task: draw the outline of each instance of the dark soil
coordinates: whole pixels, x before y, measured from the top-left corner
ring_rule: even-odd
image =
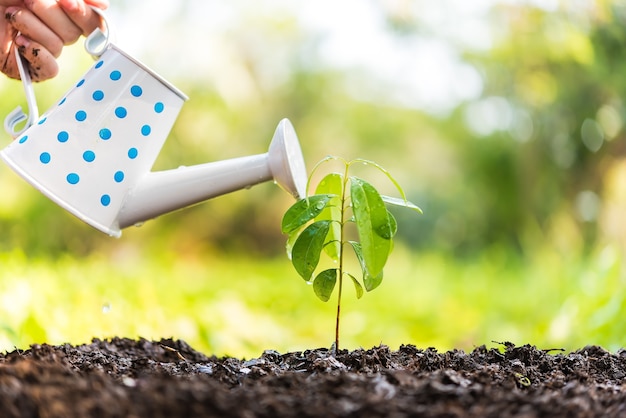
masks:
[[[408,345],[393,351],[384,345],[367,350],[341,351],[335,355],[325,348],[284,354],[267,350],[258,358],[248,360],[208,357],[194,350],[183,341],[173,340],[152,341],[115,338],[107,341],[95,340],[87,345],[35,345],[25,351],[18,350],[0,356],[0,416],[5,417],[325,417],[537,417],[556,416],[579,417],[626,417],[626,349],[612,354],[594,345],[568,354],[557,351],[544,351],[531,346],[517,347],[505,342],[501,350],[478,347],[470,353],[455,351],[440,353],[433,349],[424,350]]]

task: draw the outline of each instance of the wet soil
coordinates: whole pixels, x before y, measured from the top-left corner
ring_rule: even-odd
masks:
[[[156,341],[115,338],[110,340],[96,340],[84,345],[35,345],[25,351],[18,350],[0,355],[0,417],[308,417],[535,417],[556,416],[579,417],[611,417],[626,416],[626,350],[610,353],[599,347],[591,346],[569,353],[503,343],[500,349],[481,346],[468,353],[461,351],[438,352],[434,349],[421,349],[408,345],[392,350],[384,345],[367,350],[341,351],[333,355],[329,350],[320,349],[282,354],[269,350],[252,359],[222,358],[210,357],[196,351],[183,341],[167,339]]]

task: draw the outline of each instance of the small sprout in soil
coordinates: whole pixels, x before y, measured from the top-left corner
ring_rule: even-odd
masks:
[[[316,189],[315,194],[299,200],[287,210],[282,220],[282,232],[288,235],[287,252],[297,273],[308,283],[312,285],[315,295],[324,302],[330,299],[335,288],[338,288],[334,351],[339,350],[339,329],[343,284],[345,279],[353,283],[357,298],[361,298],[365,291],[372,291],[382,283],[383,270],[393,246],[393,238],[397,231],[397,222],[385,205],[402,206],[422,213],[420,208],[407,200],[404,191],[386,169],[374,162],[361,159],[348,161],[339,157],[329,156],[319,162],[313,169],[309,177],[306,190],[308,190],[313,174],[324,163],[331,161],[341,161],[345,165],[342,173],[333,172],[323,177]],[[352,167],[357,164],[374,167],[385,175],[397,189],[402,198],[395,198],[381,195],[374,186],[361,178],[349,175]],[[361,270],[360,278],[346,271],[346,259],[345,248],[350,248]],[[322,252],[332,261],[329,268],[318,268]],[[348,237],[349,232],[359,239],[353,240]]]

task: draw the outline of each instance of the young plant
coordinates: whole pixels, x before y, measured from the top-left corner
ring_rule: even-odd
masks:
[[[356,297],[360,299],[365,291],[372,291],[382,283],[383,270],[393,246],[393,238],[398,230],[396,220],[388,210],[386,204],[406,207],[421,213],[421,209],[408,201],[402,188],[386,169],[371,161],[360,159],[348,161],[339,157],[329,156],[319,162],[312,171],[309,177],[306,190],[309,190],[311,179],[316,170],[323,164],[330,161],[341,161],[345,165],[342,173],[329,173],[319,182],[314,195],[301,199],[287,210],[282,220],[282,232],[288,235],[287,252],[296,271],[313,289],[318,298],[325,302],[329,300],[335,288],[338,288],[334,349],[339,351],[339,327],[344,279],[352,282],[356,290]],[[357,164],[371,166],[383,173],[397,189],[402,198],[395,198],[381,195],[370,183],[358,177],[350,176],[350,169]],[[361,270],[360,278],[345,270],[346,262],[346,247],[355,255]],[[319,272],[318,265],[323,252],[335,263]],[[359,240],[348,239],[349,231],[354,236],[354,229]],[[349,225],[353,225],[352,231],[347,230]]]

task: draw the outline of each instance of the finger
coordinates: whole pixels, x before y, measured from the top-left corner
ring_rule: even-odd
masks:
[[[19,74],[15,62],[13,50],[13,40],[16,35],[15,31],[10,24],[0,24],[0,71],[9,77],[19,79]],[[0,13],[3,18],[6,14],[6,11],[4,7],[0,7]]]
[[[19,80],[20,76],[15,59],[15,55],[11,49],[5,54],[3,50],[2,61],[2,65],[0,69],[4,74],[10,78]]]
[[[58,73],[58,65],[53,55],[40,44],[21,35],[20,35],[15,38],[15,43],[18,47],[20,55],[25,58],[28,63],[28,70],[32,80],[35,81],[41,81],[49,79],[57,75]]]
[[[63,41],[47,26],[43,23],[31,12],[27,9],[22,8],[8,7],[5,13],[12,27],[21,33],[26,37],[38,43],[50,52],[53,56],[58,57],[62,51]]]
[[[79,38],[82,33],[82,29],[74,23],[60,7],[56,0],[24,0],[24,3],[29,10],[62,40],[62,43],[66,45],[73,43]]]
[[[83,35],[87,35],[98,27],[102,27],[101,17],[89,7],[86,7],[86,3],[81,0],[59,0],[58,3],[68,17],[73,21],[75,25],[79,27]],[[108,6],[107,2],[95,0],[89,2],[90,5],[104,9]]]

